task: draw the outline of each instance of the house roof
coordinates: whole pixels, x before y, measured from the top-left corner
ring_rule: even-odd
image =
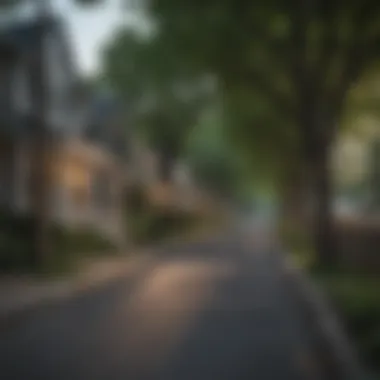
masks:
[[[60,20],[53,15],[42,18],[32,18],[15,21],[11,23],[4,24],[0,26],[0,44],[4,47],[9,47],[16,51],[29,51],[34,48],[35,43],[37,42],[41,35],[41,33],[52,32],[60,32],[61,26],[62,26]]]
[[[73,74],[76,72],[69,41],[66,34],[65,26],[61,18],[53,14],[50,14],[44,17],[36,17],[10,22],[6,24],[0,25],[0,48],[6,48],[16,53],[27,54],[33,51],[37,42],[42,35],[50,34],[55,37],[62,51],[61,57],[65,62],[66,66],[69,67]]]
[[[3,53],[1,58],[11,57],[11,64],[15,63],[19,60],[25,62],[28,67],[30,55],[35,51],[36,43],[43,37],[47,36],[54,39],[54,45],[56,45],[59,52],[59,58],[74,83],[78,81],[78,77],[72,57],[69,41],[66,35],[65,26],[61,19],[53,14],[50,14],[45,17],[30,17],[26,19],[9,21],[5,23],[0,24],[0,54]],[[16,124],[22,126],[19,128],[15,128],[15,121],[8,123],[14,131],[30,132],[26,126],[28,125],[20,115],[13,115],[13,118],[21,119]],[[50,49],[47,43],[43,48]],[[75,107],[75,101],[73,98],[73,110]],[[75,91],[73,84],[73,93]]]
[[[103,89],[85,94],[83,99],[74,101],[74,108],[78,107],[82,110],[84,117],[81,122],[73,123],[72,128],[60,132],[69,135],[76,135],[81,136],[85,139],[89,139],[98,144],[103,146],[117,154],[124,154],[126,141],[125,136],[125,132],[120,124],[120,120],[124,111],[124,106],[113,92],[107,89]],[[62,58],[66,60],[66,64],[70,69],[75,77],[76,75],[73,63],[69,44],[65,34],[64,25],[58,17],[52,15],[45,18],[35,18],[9,23],[6,25],[0,25],[0,50],[5,48],[17,54],[22,54],[32,52],[36,43],[43,33],[52,33],[56,36],[57,40],[63,50]],[[79,86],[79,77],[77,81]]]

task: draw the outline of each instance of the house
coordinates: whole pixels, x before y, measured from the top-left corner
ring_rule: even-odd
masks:
[[[34,115],[36,101],[33,91],[33,61],[36,45],[42,38],[46,99],[45,124],[50,137],[49,164],[47,168],[51,178],[49,195],[49,214],[51,219],[73,228],[89,227],[118,242],[122,242],[124,235],[122,211],[122,194],[125,183],[125,137],[123,131],[123,108],[110,93],[103,92],[78,98],[78,86],[79,80],[65,33],[64,26],[59,19],[52,16],[44,19],[33,18],[0,28],[0,75],[2,83],[0,87],[0,203],[16,213],[27,213],[31,211],[31,176],[32,142],[34,132],[31,120]]]
[[[147,144],[136,136],[131,136],[129,145],[130,149],[128,179],[130,185],[137,185],[143,189],[146,193],[151,206],[163,209],[201,214],[203,212],[208,212],[210,208],[215,208],[214,200],[205,190],[201,189],[195,181],[187,165],[177,160],[174,166],[170,182],[162,181],[160,177],[159,161],[158,154],[148,147]]]

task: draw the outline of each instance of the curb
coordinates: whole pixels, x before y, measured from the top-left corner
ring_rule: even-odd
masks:
[[[307,322],[310,324],[313,336],[316,342],[316,347],[321,360],[325,367],[326,371],[330,376],[325,379],[338,380],[361,380],[370,379],[368,375],[360,363],[357,353],[347,336],[341,324],[323,293],[304,275],[302,271],[293,264],[290,259],[286,257],[282,259],[286,279],[298,305],[302,311]]]

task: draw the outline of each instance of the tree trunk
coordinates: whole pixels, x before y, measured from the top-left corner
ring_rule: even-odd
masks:
[[[327,146],[321,146],[317,149],[317,153],[311,163],[312,170],[310,172],[312,178],[314,190],[313,219],[313,226],[315,250],[317,254],[319,263],[318,264],[324,267],[330,267],[336,265],[337,260],[337,248],[335,232],[335,226],[333,212],[333,197],[331,171],[329,150]]]
[[[334,138],[336,121],[334,117],[335,113],[323,111],[320,107],[316,107],[313,98],[309,99],[305,96],[305,104],[302,110],[300,121],[301,133],[304,152],[303,157],[305,164],[308,169],[308,181],[310,188],[311,197],[310,220],[311,237],[317,257],[317,264],[323,267],[327,267],[334,266],[337,261],[337,249],[333,211],[333,194],[330,156]]]
[[[283,215],[286,220],[293,221],[298,225],[302,225],[305,221],[308,198],[308,190],[307,181],[304,168],[299,165],[299,166],[290,172],[284,177],[282,187],[282,211]]]
[[[380,208],[380,139],[378,138],[373,141],[371,146],[370,169],[369,189],[370,193],[370,206],[374,212],[378,212]]]

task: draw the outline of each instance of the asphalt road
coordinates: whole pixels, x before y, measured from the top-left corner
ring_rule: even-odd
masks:
[[[133,274],[83,295],[41,308],[5,329],[0,329],[0,379],[5,380],[84,380],[155,379],[178,380],[210,380],[239,379],[280,380],[327,379],[314,347],[313,337],[285,282],[279,262],[269,249],[235,237],[174,247],[157,253],[156,258]]]

